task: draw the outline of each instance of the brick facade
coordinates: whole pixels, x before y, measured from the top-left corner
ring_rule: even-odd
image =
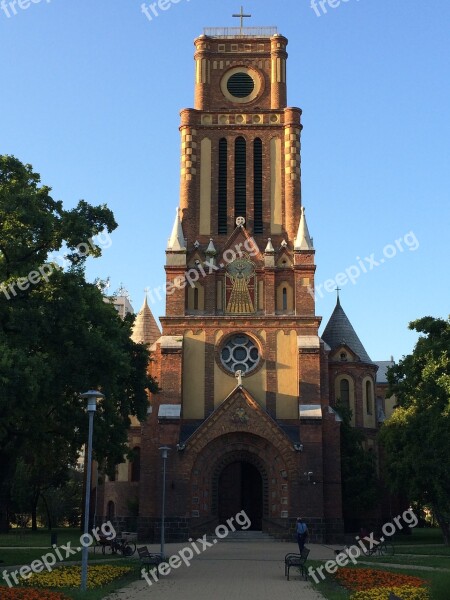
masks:
[[[259,527],[278,537],[292,538],[296,516],[301,515],[308,521],[313,541],[338,540],[343,532],[340,463],[340,423],[329,406],[336,404],[335,379],[343,370],[356,381],[354,393],[356,427],[363,427],[363,377],[374,379],[376,367],[354,359],[346,365],[336,362],[318,335],[321,317],[316,316],[314,294],[315,252],[308,234],[298,241],[301,219],[301,166],[300,159],[301,109],[287,106],[286,81],[287,40],[278,34],[265,37],[226,38],[201,36],[196,40],[195,108],[181,110],[181,160],[180,211],[167,251],[166,272],[168,294],[161,338],[151,345],[150,373],[158,380],[161,391],[149,398],[149,419],[140,426],[140,482],[107,482],[102,492],[104,516],[111,500],[120,511],[115,518],[127,519],[126,497],[133,493],[139,497],[138,534],[143,538],[156,540],[159,535],[162,489],[162,462],[159,447],[170,446],[166,476],[167,541],[210,532],[232,511],[247,504]],[[262,140],[262,233],[253,231],[256,215],[254,139]],[[245,347],[236,352],[225,349],[237,335],[251,345],[258,364],[250,369]],[[219,233],[219,187],[226,189],[227,233]],[[223,357],[246,355],[240,369],[245,371],[242,382],[228,369]],[[219,181],[219,140],[227,140],[227,181]],[[245,166],[235,160],[235,139],[246,140]],[[236,194],[245,205],[245,221],[236,222]],[[231,271],[234,261],[242,259],[241,271]],[[230,294],[243,304],[231,309]],[[193,289],[183,277],[190,268]],[[243,97],[242,86],[248,86],[248,97]],[[239,177],[243,185],[237,190]]]

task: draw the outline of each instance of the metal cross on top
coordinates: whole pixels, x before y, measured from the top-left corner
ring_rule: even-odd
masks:
[[[231,16],[235,17],[240,18],[240,25],[241,33],[244,26],[244,18],[249,18],[253,15],[249,14],[244,14],[244,10],[242,6],[241,5],[241,10],[239,14],[234,14]]]

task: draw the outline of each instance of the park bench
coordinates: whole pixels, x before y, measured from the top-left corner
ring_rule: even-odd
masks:
[[[301,553],[302,554],[290,553],[286,554],[285,559],[285,577],[286,575],[289,582],[289,571],[291,567],[298,567],[301,575],[307,581],[307,571],[305,565],[308,556],[311,550],[304,548]]]
[[[146,545],[142,547],[138,547],[137,550],[139,557],[140,562],[142,567],[146,568],[147,572],[149,572],[151,566],[158,567],[163,560],[160,553],[150,553]]]

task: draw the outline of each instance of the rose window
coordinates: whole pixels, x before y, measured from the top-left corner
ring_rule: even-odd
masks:
[[[242,334],[236,335],[228,339],[227,343],[222,348],[220,355],[222,365],[231,373],[235,373],[241,371],[246,374],[255,369],[259,362],[260,357],[258,348],[250,337]]]

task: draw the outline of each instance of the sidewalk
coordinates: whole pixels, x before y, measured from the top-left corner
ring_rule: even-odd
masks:
[[[323,596],[314,591],[312,584],[301,579],[296,569],[291,569],[289,582],[284,575],[284,556],[289,552],[299,552],[296,543],[270,542],[222,542],[204,552],[193,560],[190,567],[183,565],[150,586],[146,581],[141,580],[108,596],[106,600],[135,600],[149,598],[156,600],[226,600],[244,598],[251,600],[271,600],[281,597],[285,600],[323,600]],[[312,550],[308,558],[315,560],[325,560],[334,558],[334,551],[319,545],[312,544],[307,546]],[[169,544],[165,547],[167,555],[173,555],[186,545]],[[158,551],[157,546],[150,546],[150,551]]]

